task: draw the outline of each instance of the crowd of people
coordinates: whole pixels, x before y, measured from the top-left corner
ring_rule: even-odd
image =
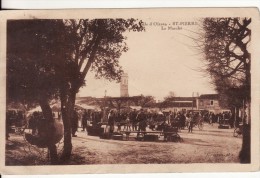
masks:
[[[199,123],[207,122],[210,124],[216,123],[220,123],[224,120],[228,120],[232,129],[234,125],[234,120],[232,116],[231,112],[224,112],[219,114],[215,114],[212,112],[199,112],[187,111],[171,112],[173,111],[165,112],[152,112],[142,109],[139,111],[135,110],[119,110],[113,109],[106,114],[102,111],[85,110],[81,115],[82,119],[82,131],[87,131],[87,126],[89,125],[96,126],[100,123],[106,124],[109,128],[109,132],[128,131],[146,131],[146,129],[157,130],[162,130],[166,127],[171,127],[176,128],[181,131],[187,127],[189,133],[193,131],[193,127]],[[74,132],[76,129],[79,115],[75,109],[74,125],[72,123],[73,136],[75,136]]]
[[[234,115],[230,112],[226,112],[215,114],[212,112],[199,112],[187,111],[171,112],[173,111],[165,112],[153,112],[146,110],[142,109],[138,111],[136,109],[132,110],[120,110],[113,109],[109,111],[81,110],[75,109],[73,113],[73,117],[71,119],[71,128],[72,136],[75,137],[79,127],[82,127],[82,131],[87,131],[88,126],[97,127],[101,127],[102,124],[107,125],[109,132],[130,131],[146,131],[147,129],[154,130],[162,130],[168,127],[177,128],[177,130],[182,130],[187,128],[189,133],[193,131],[193,127],[199,123],[207,122],[211,124],[215,123],[224,124],[222,123],[229,124],[231,128],[238,125],[241,119],[235,119]],[[22,123],[17,121],[25,121],[24,116],[21,112],[16,113],[8,111],[7,114],[7,133],[6,137],[9,137],[8,133],[11,125],[15,122],[16,124],[21,125]],[[30,117],[28,121],[28,125],[31,130],[32,128],[32,134],[35,134],[36,130],[37,124],[43,117],[42,112],[34,112]],[[62,114],[58,113],[59,120]],[[79,119],[81,123],[79,126]]]
[[[234,114],[233,115],[230,111],[226,111],[221,113],[215,114],[213,112],[209,112],[204,115],[204,120],[210,124],[216,123],[228,125],[232,128],[238,125],[241,120],[238,116],[236,120]]]

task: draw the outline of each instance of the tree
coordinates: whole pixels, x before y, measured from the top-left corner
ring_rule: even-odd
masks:
[[[227,105],[240,108],[244,105],[247,105],[248,115],[244,120],[244,132],[242,149],[240,153],[240,159],[242,163],[250,163],[250,120],[251,86],[251,72],[250,74],[251,56],[249,50],[248,50],[251,39],[251,32],[250,28],[251,18],[204,18],[202,24],[202,28],[203,32],[197,43],[199,47],[205,55],[203,60],[206,64],[206,73],[210,75],[216,90],[225,100]]]
[[[172,91],[170,91],[168,95],[165,97],[164,96],[164,101],[172,101],[176,96],[174,92]]]
[[[75,103],[76,94],[85,83],[85,78],[90,70],[96,73],[95,74],[96,78],[105,78],[111,81],[112,80],[120,81],[123,71],[119,64],[119,59],[122,53],[127,51],[128,49],[126,42],[125,43],[126,37],[122,34],[127,31],[140,31],[144,30],[142,22],[134,19],[95,19],[91,20],[87,19],[82,19],[78,20],[64,20],[66,35],[65,44],[70,46],[71,54],[72,55],[59,58],[57,61],[56,70],[61,79],[60,82],[60,95],[62,110],[62,115],[64,126],[64,150],[61,159],[65,161],[70,159],[72,149],[70,123]],[[59,64],[65,65],[61,69]],[[65,58],[67,62],[63,62]]]
[[[41,104],[43,111],[50,120],[53,119],[50,115],[51,110],[49,106],[48,99],[58,94],[61,101],[61,109],[64,128],[64,149],[60,160],[64,163],[70,159],[72,149],[71,136],[71,120],[73,116],[73,111],[75,103],[76,94],[85,83],[85,78],[89,71],[95,72],[97,78],[105,78],[109,80],[114,80],[119,81],[123,71],[119,63],[119,59],[122,53],[127,51],[126,37],[123,32],[130,31],[140,31],[144,30],[142,22],[134,19],[80,19],[78,20],[23,20],[23,27],[15,26],[14,31],[15,37],[13,37],[14,42],[10,45],[9,59],[13,59],[14,63],[13,66],[18,68],[18,75],[14,75],[13,79],[17,80],[17,85],[20,89],[27,83],[26,90],[21,89],[21,93],[10,92],[18,98],[22,95],[30,99],[29,95],[31,91],[36,97],[31,98],[37,100]],[[14,48],[16,41],[21,46]],[[23,80],[18,79],[20,73]],[[16,55],[16,49],[19,49],[19,53]],[[14,87],[7,90],[13,91]],[[23,33],[18,32],[21,28]],[[9,29],[11,35],[12,28]],[[9,72],[12,73],[12,68]],[[24,81],[21,83],[18,81]],[[20,35],[23,39],[21,40]]]
[[[49,105],[49,100],[57,96],[58,88],[56,81],[56,76],[51,61],[55,59],[54,51],[49,50],[56,46],[55,38],[59,33],[58,27],[59,25],[57,21],[47,21],[43,22],[42,20],[12,20],[7,22],[7,103],[13,102],[22,102],[23,104],[30,105],[40,104],[44,116],[49,124],[46,131],[49,142],[49,146],[51,161],[52,164],[57,164],[58,159],[56,147],[52,140],[54,131],[54,121],[51,109]],[[58,28],[50,28],[49,31],[45,31],[46,27],[54,25]],[[54,39],[52,40],[45,40],[47,39]]]
[[[139,98],[138,97],[136,102],[138,106],[145,107],[149,107],[154,105],[154,103],[156,103],[154,96],[149,95],[145,96],[141,95]]]

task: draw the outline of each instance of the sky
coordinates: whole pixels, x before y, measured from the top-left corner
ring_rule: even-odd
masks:
[[[214,88],[210,83],[210,79],[204,75],[206,74],[198,70],[204,66],[200,59],[204,58],[195,46],[194,42],[191,38],[197,38],[197,33],[199,30],[199,25],[188,25],[188,22],[195,22],[200,23],[194,19],[186,19],[185,21],[176,19],[172,20],[159,19],[156,20],[146,19],[146,28],[145,32],[128,32],[124,34],[127,38],[126,42],[129,48],[127,52],[122,54],[119,60],[124,71],[128,73],[129,96],[146,95],[153,95],[157,100],[161,100],[168,95],[170,91],[174,92],[176,96],[192,96],[193,91],[200,94],[208,94],[215,93]],[[79,96],[83,96],[104,97],[106,89],[106,95],[116,97],[120,96],[120,85],[115,82],[110,82],[103,79],[95,79],[93,73],[89,73],[86,78],[88,85],[80,89]]]

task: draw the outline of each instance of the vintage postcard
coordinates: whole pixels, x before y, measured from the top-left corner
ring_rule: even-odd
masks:
[[[192,172],[259,171],[259,102],[260,18],[258,8],[152,8],[150,9],[106,9],[5,11],[1,12],[1,49],[1,125],[1,174],[53,174],[86,173],[123,173]]]

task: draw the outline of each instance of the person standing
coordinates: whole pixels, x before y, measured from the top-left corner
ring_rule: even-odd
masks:
[[[212,125],[213,125],[213,114],[214,113],[210,112],[209,119],[209,124]]]
[[[118,110],[120,111],[117,111],[116,116],[117,130],[119,133],[121,130],[122,123],[120,122],[122,122],[122,118],[123,116],[122,111]]]
[[[78,126],[78,114],[76,110],[76,108],[73,112],[73,117],[71,119],[71,123],[72,137],[77,137],[76,133]]]
[[[32,129],[32,135],[37,135],[37,127],[39,119],[38,115],[39,113],[38,112],[34,112],[30,118],[29,121],[29,128]]]
[[[135,109],[133,109],[135,110],[131,112],[130,117],[130,121],[132,124],[132,130],[135,131],[137,130],[137,118],[136,120],[137,116],[137,113]]]
[[[129,131],[131,131],[131,126],[130,117],[128,113],[126,115],[125,125],[124,130]]]
[[[140,131],[145,132],[146,130],[147,125],[146,120],[146,116],[142,108],[140,112],[137,116],[137,120],[139,123],[138,132],[137,136],[138,138],[139,134]]]
[[[181,112],[179,124],[181,130],[182,129],[183,130],[185,128],[186,118],[183,112],[182,114]]]
[[[173,116],[172,111],[169,111],[169,113],[166,118],[167,124],[170,124]]]
[[[190,114],[187,114],[186,117],[187,117],[188,131],[188,132],[192,133],[193,125],[193,123],[192,118]]]
[[[86,110],[85,109],[82,117],[82,131],[85,131],[85,128],[87,131],[87,126],[88,114]]]
[[[108,120],[109,132],[112,133],[114,132],[115,116],[115,115],[113,111],[112,109],[108,115]]]
[[[180,126],[181,114],[182,113],[178,112],[176,117],[175,117],[171,123],[171,126],[177,128],[178,130]]]

